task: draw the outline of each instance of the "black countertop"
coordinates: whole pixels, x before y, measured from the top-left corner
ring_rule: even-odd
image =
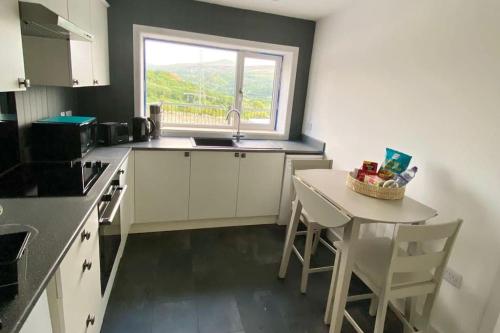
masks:
[[[3,208],[3,213],[0,217],[0,228],[15,224],[27,225],[38,230],[38,235],[30,242],[25,254],[27,262],[26,278],[20,281],[19,293],[15,299],[10,301],[0,300],[0,316],[3,326],[0,333],[17,333],[20,329],[67,252],[73,241],[77,237],[89,215],[113,177],[130,152],[131,148],[97,148],[83,160],[99,160],[110,163],[104,172],[91,189],[86,196],[77,197],[0,199],[0,204]]]
[[[187,150],[283,152],[287,154],[324,154],[324,143],[307,137],[300,141],[258,140],[242,140],[239,147],[220,148],[204,147],[193,147],[190,138],[170,137],[163,137],[149,142],[129,143],[108,148],[98,148],[91,152],[84,160],[99,160],[110,163],[104,172],[86,196],[81,197],[0,199],[0,204],[3,208],[3,213],[0,217],[0,227],[14,224],[27,225],[38,230],[39,234],[32,240],[25,254],[28,260],[26,279],[22,280],[19,287],[19,295],[13,300],[8,302],[0,300],[0,318],[3,324],[0,333],[17,333],[20,329],[49,282],[51,278],[66,254],[73,241],[77,237],[89,215],[113,177],[131,150]]]

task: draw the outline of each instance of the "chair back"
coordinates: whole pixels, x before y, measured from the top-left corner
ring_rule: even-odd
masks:
[[[292,169],[292,175],[295,175],[295,171],[301,170],[316,169],[331,169],[332,167],[332,160],[327,160],[309,159],[307,160],[293,160],[291,161]]]
[[[328,201],[321,195],[303,182],[297,177],[293,175],[293,181],[298,201],[315,222],[323,227],[329,228],[342,226],[351,221],[351,218],[345,214],[338,208],[330,202]]]
[[[396,225],[393,240],[392,257],[387,278],[389,284],[397,281],[397,274],[405,275],[411,279],[404,285],[427,283],[429,293],[436,292],[439,286],[455,240],[462,223],[461,219],[449,223],[430,225]],[[400,250],[402,245],[406,243],[412,244],[416,244],[416,248],[421,248],[424,242],[444,240],[444,246],[440,249],[433,251],[421,251],[409,254]]]

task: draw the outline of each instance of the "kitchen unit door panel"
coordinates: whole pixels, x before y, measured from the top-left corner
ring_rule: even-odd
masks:
[[[239,153],[231,152],[219,152],[197,151],[192,153],[191,164],[190,194],[189,209],[189,219],[229,218],[235,216],[239,166]]]
[[[242,153],[240,161],[239,186],[238,190],[237,213],[237,217],[263,216],[278,215],[279,211],[284,164],[284,153]]]
[[[93,85],[110,85],[109,62],[108,37],[108,21],[107,16],[108,6],[101,0],[90,0],[92,30],[91,31],[94,37],[92,44],[92,55],[93,77]]]
[[[142,223],[186,220],[188,217],[189,193],[190,163],[190,153],[182,151],[135,151],[135,223]]]
[[[93,85],[92,60],[92,45],[89,41],[70,40],[71,64],[72,81],[72,85],[75,87],[89,86]]]
[[[67,0],[68,6],[68,16],[70,21],[82,29],[86,30],[87,32],[91,31],[91,17],[90,0]]]
[[[0,64],[0,91],[11,91],[26,90],[25,86],[19,84],[19,79],[25,79],[25,75],[20,21],[18,0],[0,0],[0,44],[3,46]]]

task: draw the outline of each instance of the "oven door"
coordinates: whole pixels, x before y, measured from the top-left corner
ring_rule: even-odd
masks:
[[[107,193],[103,197],[99,205],[99,238],[100,260],[101,282],[101,294],[104,295],[111,275],[112,270],[116,260],[118,251],[121,243],[121,227],[120,206],[128,186],[120,186],[112,185]]]

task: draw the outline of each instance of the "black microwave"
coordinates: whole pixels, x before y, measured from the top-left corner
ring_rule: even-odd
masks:
[[[96,118],[92,117],[74,116],[58,116],[56,117],[48,118],[37,121],[32,124],[32,154],[33,160],[40,161],[50,160],[65,161],[77,159],[83,157],[95,147],[97,143],[97,123]]]

